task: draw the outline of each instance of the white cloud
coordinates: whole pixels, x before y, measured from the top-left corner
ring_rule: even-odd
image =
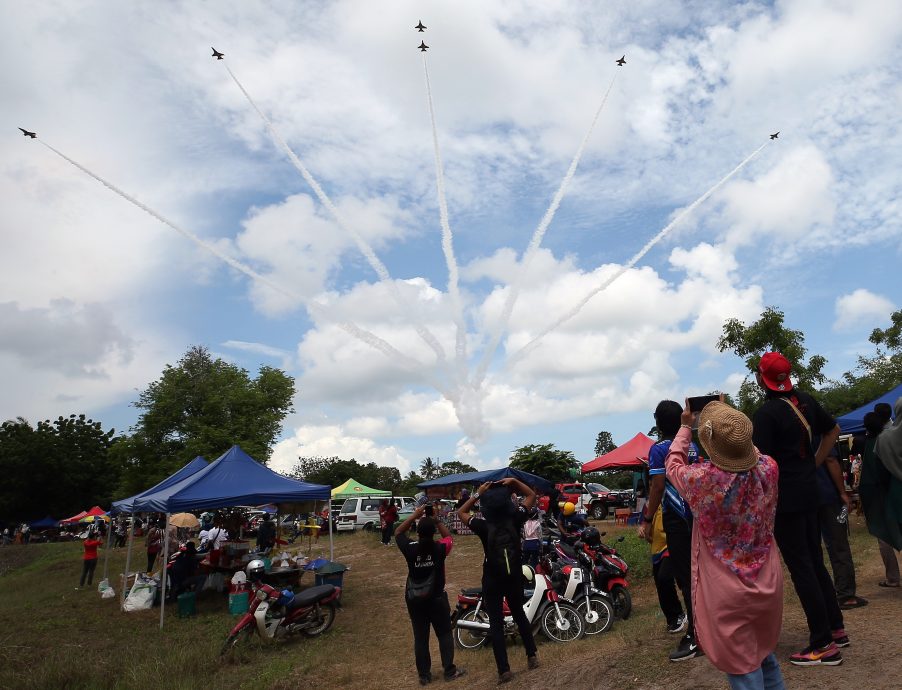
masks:
[[[397,467],[403,476],[409,472],[411,467],[407,458],[394,446],[379,446],[369,439],[348,435],[341,425],[323,425],[319,426],[303,426],[295,429],[292,437],[277,443],[269,462],[270,468],[281,473],[288,473],[296,466],[299,457],[331,457],[336,456],[346,460],[354,459],[365,464],[374,461],[377,465]]]
[[[833,331],[851,331],[868,324],[872,324],[876,321],[881,323],[888,321],[889,316],[895,309],[893,302],[883,296],[870,292],[862,288],[836,298],[835,311],[836,319],[833,325]]]

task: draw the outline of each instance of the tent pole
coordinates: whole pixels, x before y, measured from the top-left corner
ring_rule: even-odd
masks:
[[[164,536],[163,563],[161,569],[161,599],[160,622],[160,629],[163,628],[166,594],[167,568],[168,561],[169,541],[170,513],[166,512],[166,522]]]
[[[131,559],[132,548],[134,539],[134,534],[135,514],[131,513],[132,518],[129,536],[127,554],[124,577],[123,576],[120,608],[124,611],[124,606]]]
[[[330,555],[330,561],[334,561],[334,551],[333,532],[332,527],[331,504],[331,500],[327,502],[327,517],[329,528]]]
[[[110,552],[110,548],[112,539],[113,532],[112,525],[113,527],[112,517],[110,523],[107,529],[107,542],[105,550],[105,554],[103,575],[102,579],[108,579],[108,565]]]

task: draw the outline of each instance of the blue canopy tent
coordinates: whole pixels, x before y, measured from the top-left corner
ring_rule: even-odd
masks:
[[[133,506],[136,500],[140,499],[167,488],[194,474],[208,465],[207,461],[201,456],[197,456],[192,460],[180,469],[154,486],[140,493],[125,499],[113,502],[110,512],[111,515],[116,515],[120,513],[134,513]]]
[[[330,501],[331,487],[290,479],[271,470],[255,460],[236,445],[202,469],[170,485],[136,499],[131,508],[136,512],[163,512],[167,514],[167,537],[164,541],[163,562],[168,562],[168,521],[171,513],[193,510],[205,510],[242,505],[281,504],[294,504],[312,501]],[[330,519],[330,559],[335,558]],[[165,604],[161,604],[160,624],[162,628]],[[165,599],[165,578],[163,578],[162,598]]]
[[[29,523],[29,526],[33,529],[38,529],[55,528],[59,527],[59,523],[60,521],[49,516],[47,516],[40,520],[33,522]]]
[[[890,391],[870,402],[836,419],[843,434],[860,434],[865,432],[863,421],[864,416],[869,412],[873,411],[875,405],[879,403],[885,403],[889,404],[890,408],[894,408],[895,403],[902,395],[902,383]]]
[[[427,489],[431,487],[438,487],[459,484],[466,484],[477,485],[490,481],[497,481],[509,477],[513,477],[538,490],[546,493],[553,488],[553,483],[539,476],[524,471],[508,467],[498,469],[448,475],[436,479],[425,481],[417,485],[420,488]]]

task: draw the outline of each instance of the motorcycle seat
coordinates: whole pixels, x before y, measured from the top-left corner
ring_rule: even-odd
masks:
[[[476,597],[482,595],[482,587],[463,588],[461,591],[463,595],[467,596]]]
[[[304,606],[308,606],[330,595],[335,589],[334,585],[327,584],[310,587],[300,592],[295,594],[294,599],[285,606],[289,609]]]

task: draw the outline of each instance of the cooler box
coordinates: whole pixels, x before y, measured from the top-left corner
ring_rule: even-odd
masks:
[[[193,592],[185,592],[177,597],[178,607],[178,616],[181,618],[192,616],[196,614],[196,594]]]
[[[245,592],[229,594],[229,613],[232,615],[240,615],[247,612],[249,605],[249,592],[245,591]]]
[[[349,568],[343,564],[335,562],[327,562],[315,570],[315,585],[331,584],[337,587],[342,587],[344,573]]]

